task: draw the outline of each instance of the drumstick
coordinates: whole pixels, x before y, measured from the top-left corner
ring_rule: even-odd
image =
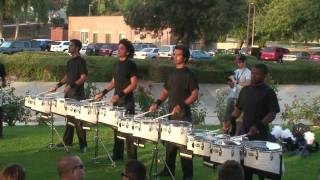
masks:
[[[142,113],[135,116],[133,117],[136,118],[141,117],[151,112],[152,111],[149,111]]]
[[[51,92],[49,91],[44,91],[46,92],[42,92],[36,95],[37,96],[38,96]]]
[[[171,113],[158,117],[152,120],[156,120],[160,119],[173,115],[173,113]]]

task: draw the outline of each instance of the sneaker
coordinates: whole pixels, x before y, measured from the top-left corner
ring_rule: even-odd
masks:
[[[82,153],[86,153],[87,151],[87,147],[83,147],[81,148],[80,149],[81,154]]]

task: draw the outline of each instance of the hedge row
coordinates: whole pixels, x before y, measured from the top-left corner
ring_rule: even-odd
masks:
[[[5,66],[9,75],[17,77],[19,81],[56,81],[62,78],[64,74],[66,62],[70,57],[67,55],[60,53],[36,53],[25,52],[12,55],[4,55],[0,54],[0,60]],[[268,62],[263,62],[269,67],[271,76],[280,84],[312,84],[320,82],[320,65],[312,62],[304,61],[298,61],[294,62],[285,62],[284,64],[280,64]],[[224,55],[222,56],[217,56],[211,61],[190,61],[188,65],[195,73],[201,83],[225,83],[226,73],[232,71],[236,68],[233,61],[235,56],[229,55]],[[139,73],[139,78],[156,82],[162,82],[166,75],[175,67],[171,61],[161,60],[135,60],[137,64]],[[85,58],[87,62],[89,74],[89,81],[96,82],[105,82],[111,80],[112,69],[113,65],[116,61],[116,59],[112,57],[104,57],[90,56]],[[252,57],[248,57],[248,66],[251,67],[257,63],[261,63]]]

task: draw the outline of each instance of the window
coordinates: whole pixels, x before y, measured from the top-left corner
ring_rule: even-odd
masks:
[[[119,42],[121,39],[125,39],[126,37],[125,33],[124,32],[120,32],[119,35]]]
[[[20,41],[16,41],[18,42],[15,42],[14,46],[17,48],[24,48],[24,43]]]
[[[80,41],[86,44],[87,43],[89,43],[89,32],[87,31],[82,31],[80,35]]]
[[[93,43],[97,43],[98,41],[98,33],[93,33]]]
[[[30,44],[28,42],[24,42],[24,48],[30,48]]]
[[[69,45],[69,42],[64,42],[63,45]]]
[[[111,32],[110,34],[109,32],[105,34],[105,43],[111,43]]]

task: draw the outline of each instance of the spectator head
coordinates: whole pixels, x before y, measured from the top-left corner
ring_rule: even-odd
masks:
[[[66,156],[59,160],[58,165],[58,173],[61,180],[84,180],[85,168],[82,161],[81,160],[78,156]]]
[[[244,180],[244,171],[241,165],[237,162],[233,160],[228,160],[220,167],[218,172],[219,180]]]
[[[13,164],[9,166],[4,169],[0,174],[0,179],[3,180],[25,180],[25,171],[23,167],[17,164]]]
[[[247,56],[240,54],[236,56],[235,62],[238,66],[240,68],[244,68],[246,64],[245,65],[246,57]]]
[[[126,39],[121,39],[119,42],[118,53],[118,57],[121,58],[133,58],[134,54],[134,47],[131,42],[132,41],[130,41]]]
[[[251,77],[251,81],[252,85],[258,85],[264,83],[264,81],[268,73],[268,67],[264,64],[256,64],[252,69]]]
[[[131,160],[127,162],[124,169],[122,173],[121,173],[123,180],[145,180],[146,178],[146,167],[140,162],[136,160]]]
[[[174,58],[175,64],[186,63],[187,63],[190,57],[190,52],[189,48],[188,48],[185,46],[181,44],[179,44],[175,46],[174,53]]]
[[[70,40],[69,49],[69,53],[73,54],[74,53],[76,52],[79,53],[82,47],[82,44],[80,40],[76,39],[72,39]]]

